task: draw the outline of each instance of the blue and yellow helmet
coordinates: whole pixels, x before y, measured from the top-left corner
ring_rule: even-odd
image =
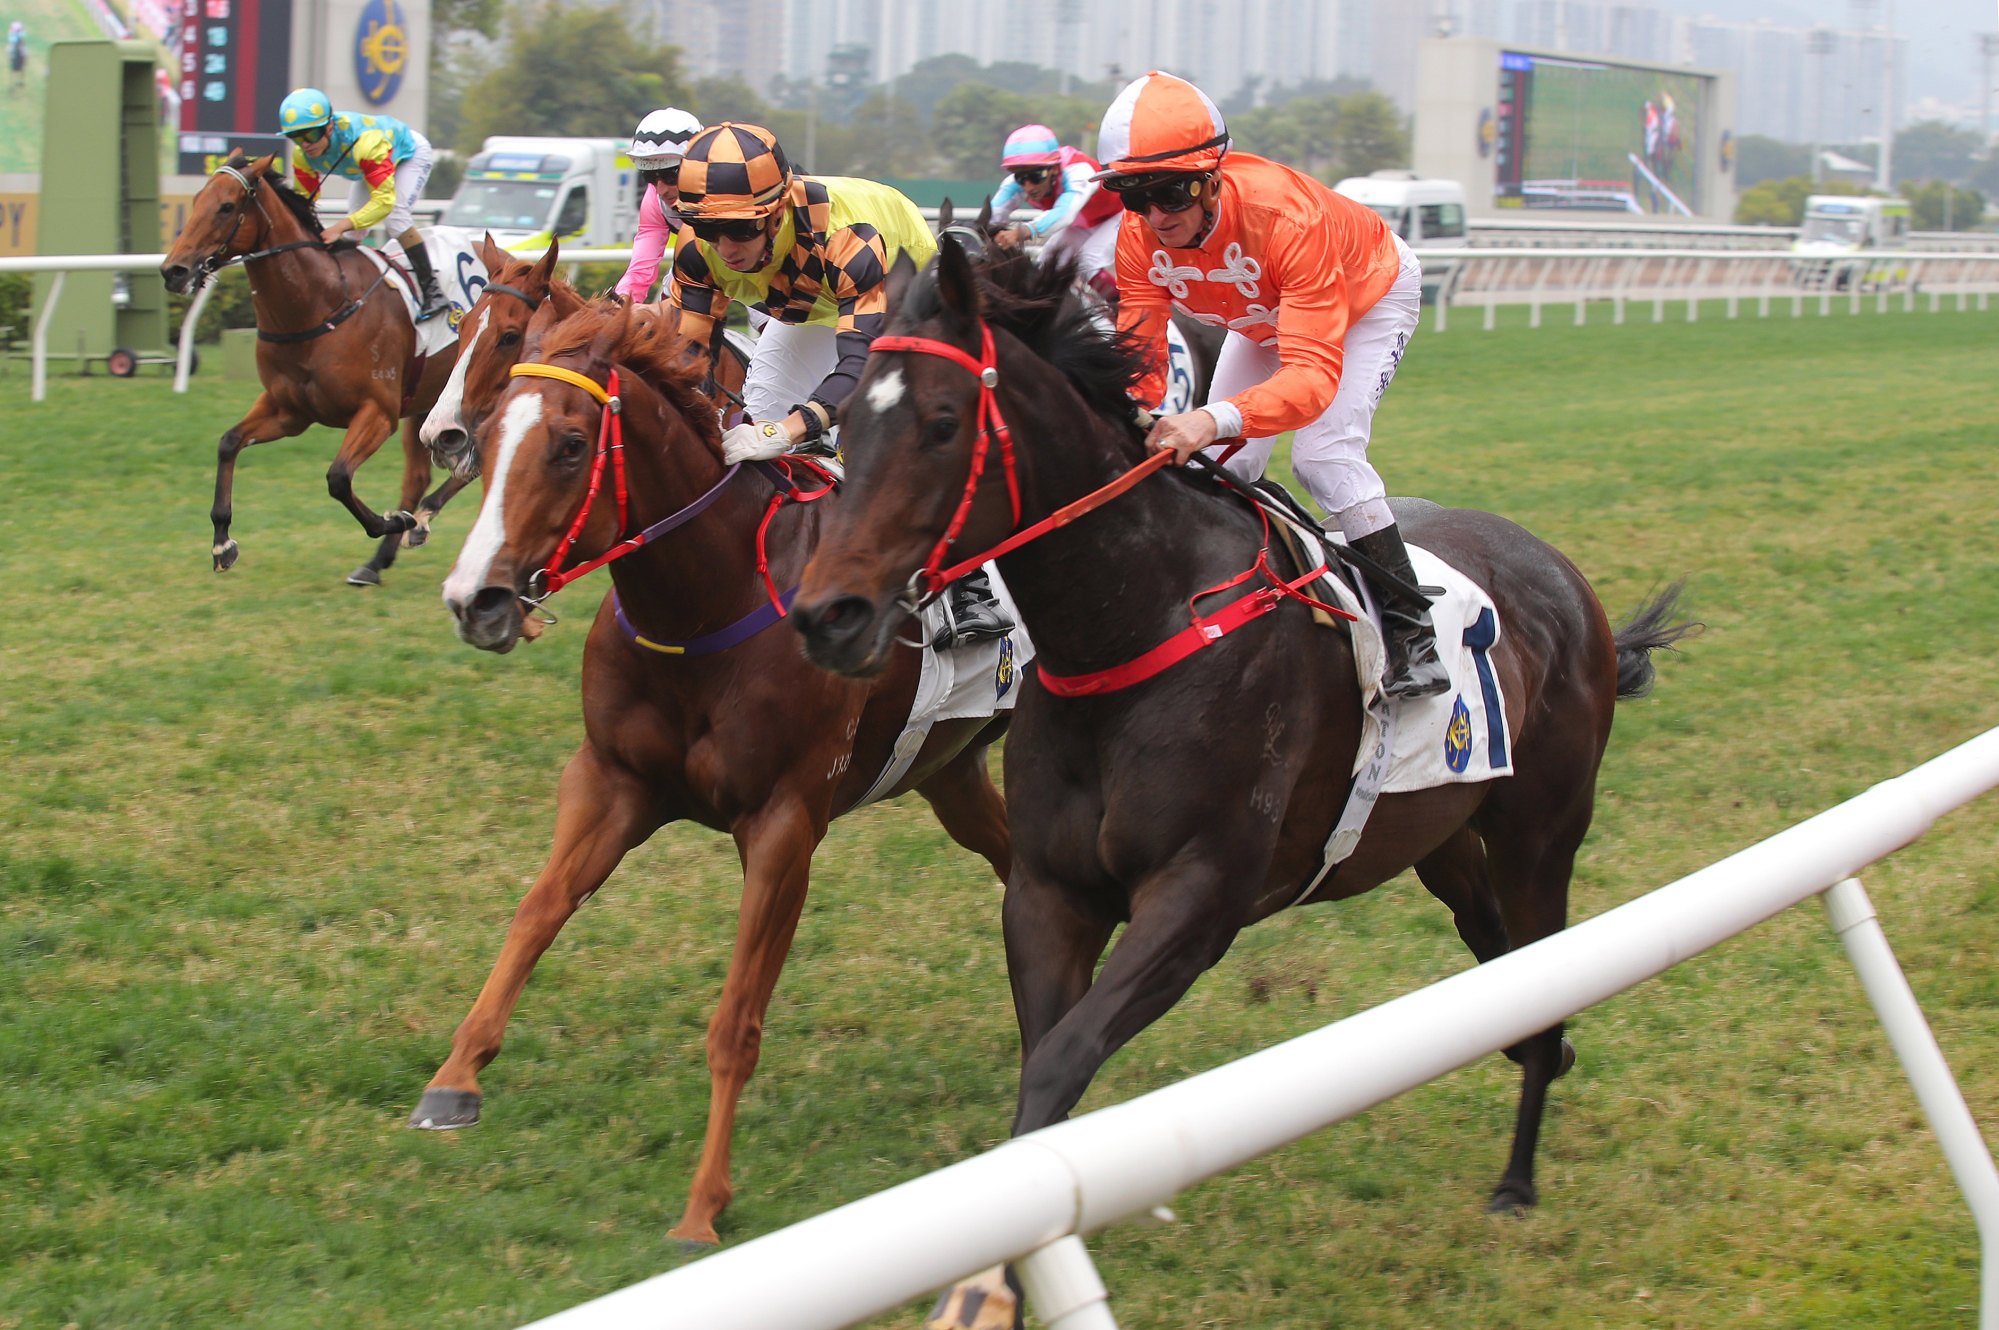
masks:
[[[333,113],[330,98],[322,91],[310,87],[296,89],[284,98],[279,109],[280,132],[288,135],[298,131],[322,126],[330,122]]]

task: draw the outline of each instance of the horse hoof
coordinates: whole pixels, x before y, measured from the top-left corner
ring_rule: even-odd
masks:
[[[371,566],[363,565],[346,576],[346,582],[350,585],[360,587],[380,586],[382,581],[379,571]]]
[[[684,1250],[711,1250],[720,1245],[719,1236],[711,1223],[692,1223],[684,1220],[669,1230],[668,1237]]]
[[[480,1119],[480,1092],[443,1088],[432,1088],[425,1090],[406,1125],[411,1129],[432,1130],[452,1130],[475,1125]]]
[[[1554,1077],[1558,1079],[1568,1073],[1575,1065],[1577,1056],[1575,1048],[1568,1038],[1563,1037],[1561,1041],[1561,1057]]]
[[[417,518],[408,511],[398,510],[385,515],[383,535],[399,534],[406,533],[417,528],[419,524]]]
[[[1495,1190],[1486,1208],[1489,1214],[1502,1214],[1523,1215],[1538,1204],[1538,1193],[1531,1183],[1524,1184],[1511,1181],[1503,1181]]]
[[[405,549],[414,549],[420,547],[426,543],[430,535],[429,516],[420,514],[415,525],[404,533],[402,544]]]
[[[220,573],[228,570],[235,564],[240,552],[238,544],[234,539],[229,539],[222,544],[211,549],[214,572]]]

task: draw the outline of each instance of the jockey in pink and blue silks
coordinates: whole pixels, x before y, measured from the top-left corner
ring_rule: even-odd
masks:
[[[696,117],[678,108],[664,107],[647,114],[636,129],[628,153],[639,173],[644,186],[639,225],[627,271],[613,289],[631,302],[644,302],[651,293],[665,249],[683,224],[677,210],[679,169],[688,143],[704,129]]]
[[[1121,205],[1113,195],[1101,189],[1093,177],[1100,170],[1098,163],[1080,150],[1060,144],[1053,128],[1032,123],[1014,130],[1004,143],[1003,164],[1009,175],[991,199],[996,242],[1009,249],[1029,239],[1042,242],[1045,257],[1074,256],[1079,278],[1095,284],[1101,273],[1106,284],[1111,283]]]

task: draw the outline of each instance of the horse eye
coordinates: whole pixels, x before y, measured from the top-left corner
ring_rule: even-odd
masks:
[[[219,211],[225,213],[234,212],[236,205],[232,202],[225,202],[220,205]]]
[[[503,332],[499,340],[499,345],[503,347],[510,347],[517,344],[521,341],[521,333],[517,330],[510,329]]]
[[[953,440],[959,431],[959,421],[954,415],[944,415],[932,420],[927,426],[925,431],[928,442],[941,444]]]
[[[558,459],[564,461],[573,461],[581,457],[587,449],[588,441],[579,433],[573,433],[563,437],[558,450]]]

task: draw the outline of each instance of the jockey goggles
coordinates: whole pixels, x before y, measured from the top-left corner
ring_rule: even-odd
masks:
[[[1057,167],[1050,165],[1012,168],[1011,174],[1020,184],[1031,186],[1044,183],[1056,172]]]
[[[1141,214],[1155,207],[1164,212],[1177,214],[1196,206],[1207,191],[1205,173],[1158,173],[1128,176],[1112,176],[1103,181],[1103,187],[1116,195],[1127,212]]]
[[[301,147],[316,141],[329,129],[323,125],[305,129],[286,132],[285,137],[294,144]]]
[[[673,187],[677,186],[680,169],[680,163],[676,162],[670,166],[645,168],[640,171],[641,181],[648,185]]]
[[[767,219],[760,218],[707,220],[692,218],[686,222],[699,240],[712,244],[724,239],[736,243],[745,243],[764,237]]]

